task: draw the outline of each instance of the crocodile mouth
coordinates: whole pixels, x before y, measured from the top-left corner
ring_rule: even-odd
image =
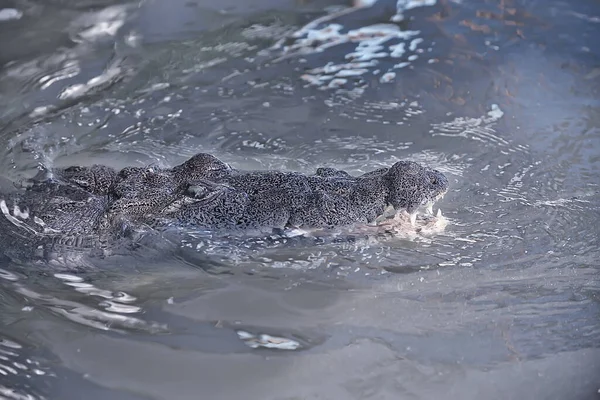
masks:
[[[423,202],[422,204],[415,212],[408,214],[410,218],[410,222],[412,226],[416,226],[416,222],[418,214],[424,214],[430,217],[433,217],[439,219],[443,218],[441,208],[438,208],[437,213],[434,213],[433,207],[435,203],[444,198],[444,197],[447,192],[447,190],[436,195],[433,199],[429,199]],[[392,205],[388,204],[388,205],[381,215],[380,215],[375,219],[374,224],[376,225],[383,222],[388,219],[394,217],[400,210],[395,209]]]
[[[433,200],[429,200],[425,205],[425,209],[428,215],[434,215],[433,209],[433,205],[440,200],[443,199],[447,191],[444,191],[436,196]],[[441,213],[441,209],[438,209],[438,215],[442,214]]]
[[[412,226],[415,226],[417,217],[420,211],[424,209],[425,215],[432,216],[439,219],[443,218],[441,208],[437,208],[437,213],[434,213],[433,207],[435,203],[444,198],[444,197],[447,192],[447,190],[440,193],[435,197],[426,202],[414,212],[410,216],[410,221]]]

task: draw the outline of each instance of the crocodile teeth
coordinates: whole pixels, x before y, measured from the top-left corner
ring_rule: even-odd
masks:
[[[431,215],[435,214],[433,212],[433,203],[429,203],[427,206],[426,211],[429,212],[427,213]]]
[[[440,218],[442,217],[442,214],[441,209],[438,209],[437,213],[437,217]]]
[[[417,213],[415,211],[415,213],[410,215],[410,221],[412,226],[415,226],[416,224]]]

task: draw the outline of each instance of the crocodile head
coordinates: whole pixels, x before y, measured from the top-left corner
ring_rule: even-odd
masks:
[[[435,202],[445,195],[449,186],[448,180],[443,173],[437,170],[425,167],[417,163],[408,161],[401,161],[394,164],[385,174],[383,178],[388,190],[387,203],[397,210],[403,209],[416,218],[416,213],[420,207],[426,207],[429,212],[432,213],[432,207]]]

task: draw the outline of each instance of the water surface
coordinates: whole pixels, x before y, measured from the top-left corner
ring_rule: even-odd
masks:
[[[34,174],[39,167],[103,163],[119,168],[129,165],[173,165],[200,151],[212,153],[236,167],[314,172],[316,166],[333,166],[358,174],[408,158],[444,171],[452,188],[439,205],[450,222],[443,233],[432,235],[365,237],[334,241],[259,239],[234,241],[211,239],[191,231],[152,236],[133,251],[120,251],[107,258],[83,257],[76,272],[41,263],[3,258],[0,265],[0,399],[385,399],[478,398],[595,399],[600,388],[600,286],[599,282],[600,82],[600,9],[595,2],[471,1],[413,2],[381,0],[371,7],[350,9],[340,2],[268,1],[79,2],[14,0],[0,13],[0,138],[0,175],[15,182]],[[289,350],[250,347],[243,334],[276,336]],[[1,243],[3,251],[17,244]]]

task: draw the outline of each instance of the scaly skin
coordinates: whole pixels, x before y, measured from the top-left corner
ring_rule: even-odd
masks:
[[[405,210],[414,216],[419,208],[433,203],[448,190],[448,181],[441,172],[423,167],[416,163],[401,161],[388,168],[379,169],[356,177],[335,168],[319,168],[313,176],[294,172],[236,170],[209,154],[200,153],[172,169],[128,167],[118,172],[108,166],[72,167],[42,172],[31,181],[28,189],[7,198],[2,209],[5,219],[21,232],[32,237],[31,247],[43,242],[49,236],[56,238],[62,236],[75,238],[74,243],[95,243],[94,240],[76,240],[85,237],[118,238],[139,227],[188,226],[223,232],[259,232],[270,233],[274,230],[302,228],[330,228],[348,225],[373,223],[389,205],[398,210]]]
[[[445,176],[438,171],[425,168],[414,162],[398,162],[388,169],[381,169],[356,177],[332,168],[320,168],[313,177],[291,172],[269,171],[255,171],[249,172],[232,170],[216,179],[221,188],[207,189],[201,184],[190,188],[201,187],[206,194],[196,202],[191,198],[198,195],[189,190],[169,207],[160,217],[162,223],[172,218],[178,223],[198,226],[207,229],[213,229],[218,225],[220,229],[233,230],[261,230],[295,228],[328,228],[359,223],[371,223],[381,216],[388,205],[415,215],[419,207],[432,203],[448,190],[448,182]],[[213,196],[212,204],[203,197],[208,195]]]

